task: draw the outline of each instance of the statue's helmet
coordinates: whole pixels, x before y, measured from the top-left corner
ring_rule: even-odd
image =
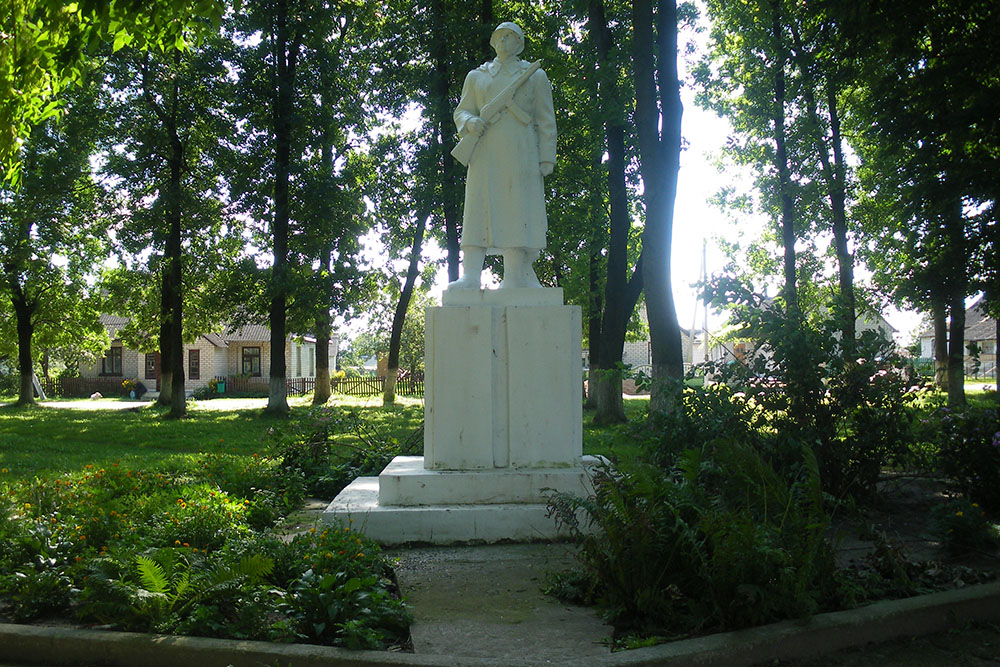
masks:
[[[518,38],[520,42],[521,48],[523,50],[525,42],[523,31],[517,24],[509,21],[499,24],[493,32],[490,39],[490,44],[495,50],[496,46],[495,41],[502,31],[506,30],[515,34]]]

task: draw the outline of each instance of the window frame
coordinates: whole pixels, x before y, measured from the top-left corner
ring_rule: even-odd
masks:
[[[101,361],[101,376],[121,377],[123,374],[123,350],[122,346],[111,346]],[[117,372],[115,369],[115,361],[117,361]],[[111,370],[107,370],[110,362]]]
[[[261,361],[262,355],[260,346],[243,346],[241,352],[241,366],[242,374],[249,377],[262,377],[262,366]],[[250,370],[248,372],[248,361]],[[256,365],[256,370],[254,370],[254,365]],[[255,359],[257,364],[254,364]]]
[[[195,380],[200,380],[200,349],[188,349],[188,379]]]
[[[155,380],[157,377],[157,372],[156,353],[146,353],[144,356],[144,379],[149,380]]]

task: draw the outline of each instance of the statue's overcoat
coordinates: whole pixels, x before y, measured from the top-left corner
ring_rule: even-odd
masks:
[[[513,99],[516,110],[504,109],[479,139],[468,166],[461,245],[485,247],[493,251],[509,248],[541,249],[545,247],[547,224],[540,162],[556,162],[556,128],[551,85],[543,70],[539,69],[519,88]],[[529,67],[529,63],[516,58],[504,65],[496,58],[470,72],[466,77],[460,103],[453,115],[461,137],[467,134],[467,121],[480,115],[482,108]]]

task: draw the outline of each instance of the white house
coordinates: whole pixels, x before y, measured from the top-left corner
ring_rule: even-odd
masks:
[[[261,383],[266,385],[270,375],[271,346],[269,328],[263,325],[250,325],[202,335],[193,342],[184,346],[185,389],[191,391],[203,386],[212,379],[233,377],[260,378]],[[128,323],[128,319],[104,314],[100,318],[113,342],[103,357],[90,364],[81,364],[81,378],[133,378],[145,384],[149,390],[159,390],[160,372],[160,352],[144,353],[125,347],[117,335],[118,331]],[[316,342],[313,336],[288,336],[285,345],[286,379],[316,378]],[[330,367],[335,369],[339,338],[334,332],[329,343]]]
[[[979,299],[971,307],[966,310],[965,333],[965,344],[976,343],[980,350],[980,357],[981,367],[979,373],[985,375],[993,375],[996,369],[997,349],[997,336],[996,321],[987,314],[983,300]],[[935,339],[933,327],[918,333],[920,344],[919,362],[932,362],[934,358],[934,343]],[[967,373],[971,373],[973,361],[967,353],[966,358]]]

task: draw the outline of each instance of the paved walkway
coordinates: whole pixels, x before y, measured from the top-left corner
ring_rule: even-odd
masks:
[[[574,563],[573,548],[564,544],[506,544],[462,547],[430,547],[388,551],[389,555],[398,559],[396,570],[399,583],[414,616],[411,633],[415,655],[459,656],[472,660],[499,660],[509,665],[565,664],[584,665],[611,652],[601,641],[610,638],[612,631],[591,609],[565,604],[542,593],[549,573],[571,567]]]

